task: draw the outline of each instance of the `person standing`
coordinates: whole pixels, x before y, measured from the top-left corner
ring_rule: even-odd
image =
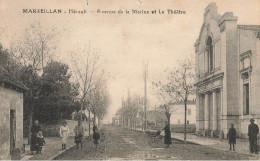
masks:
[[[83,126],[81,125],[81,121],[78,121],[78,125],[76,125],[74,129],[75,135],[75,142],[77,146],[77,149],[79,149],[79,143],[81,146],[81,150],[82,148],[82,141],[84,134]]]
[[[161,130],[164,130],[165,134],[164,140],[164,144],[168,145],[165,147],[169,148],[169,145],[173,143],[171,141],[171,137],[170,124],[166,121],[165,120],[165,125],[164,129]]]
[[[33,126],[31,128],[31,139],[30,150],[33,155],[33,151],[37,151],[37,135],[39,131],[42,131],[42,129],[40,125],[39,124],[38,120],[35,120]]]
[[[67,127],[67,122],[64,121],[62,127],[61,125],[60,130],[59,134],[60,132],[60,136],[62,139],[61,138],[62,146],[62,150],[64,150],[65,149],[66,151],[66,146],[70,132],[70,130],[68,126]]]
[[[93,125],[93,130],[92,128],[94,134],[95,131],[98,131],[98,129],[95,123]]]
[[[41,152],[44,144],[45,145],[46,144],[45,140],[43,136],[42,131],[39,131],[37,135],[37,147],[36,154],[41,154]]]
[[[258,154],[257,140],[257,136],[259,132],[259,128],[257,124],[254,123],[255,120],[254,119],[250,119],[251,124],[249,124],[248,128],[248,132],[250,147],[250,152],[253,153]]]
[[[237,132],[236,134],[236,129],[234,128],[234,124],[231,124],[231,128],[229,129],[228,136],[230,147],[230,152],[232,149],[233,146],[233,151],[235,151],[236,138]]]
[[[97,128],[95,129],[93,129],[93,136],[94,142],[92,142],[96,145],[96,149],[99,143],[98,142],[98,141],[100,138],[99,132],[98,132]]]

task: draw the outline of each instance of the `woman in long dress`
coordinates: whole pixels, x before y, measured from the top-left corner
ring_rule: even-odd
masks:
[[[172,144],[171,137],[170,125],[166,120],[165,122],[165,126],[163,130],[165,131],[164,144],[168,145],[165,147],[169,148],[169,145]]]
[[[67,122],[63,122],[63,124],[60,128],[60,136],[62,139],[61,138],[62,146],[62,150],[66,149],[66,145],[67,143],[70,131],[68,125],[67,127]]]
[[[38,153],[37,150],[37,135],[39,131],[42,131],[41,126],[39,124],[38,120],[35,120],[34,123],[31,128],[31,139],[30,150],[32,153],[33,155],[33,151],[37,151],[35,152]]]

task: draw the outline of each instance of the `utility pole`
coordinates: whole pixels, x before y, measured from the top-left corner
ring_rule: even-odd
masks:
[[[122,98],[122,112],[123,110],[122,115],[122,126],[124,129],[124,98]]]
[[[145,65],[144,74],[144,130],[148,129],[147,128],[147,83],[148,69],[148,61]]]

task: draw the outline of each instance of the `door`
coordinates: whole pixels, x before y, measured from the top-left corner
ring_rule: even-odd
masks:
[[[12,109],[10,111],[10,153],[12,153],[15,148],[16,136],[16,111]]]

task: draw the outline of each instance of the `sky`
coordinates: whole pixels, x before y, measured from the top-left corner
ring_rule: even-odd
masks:
[[[77,51],[77,45],[82,46],[87,43],[91,42],[91,46],[95,48],[99,48],[103,57],[107,62],[104,66],[110,76],[108,83],[112,101],[107,115],[104,121],[111,121],[112,117],[120,107],[122,97],[126,98],[128,91],[132,94],[144,95],[144,85],[143,76],[144,62],[148,62],[148,98],[152,106],[159,104],[151,87],[151,82],[163,79],[166,77],[164,70],[168,68],[172,68],[177,66],[177,59],[183,59],[185,55],[194,54],[194,44],[199,35],[203,20],[204,11],[208,4],[215,1],[207,0],[103,0],[43,0],[0,0],[0,42],[7,48],[9,48],[10,43],[21,38],[25,28],[34,23],[40,22],[44,29],[48,30],[54,27],[59,35],[55,55],[56,60],[72,65],[70,58],[71,52]],[[238,16],[238,24],[251,25],[260,25],[260,0],[238,0],[234,1],[228,0],[217,0],[215,2],[218,7],[218,12],[222,15],[226,12],[233,12],[235,16]],[[87,10],[88,14],[70,14],[66,13],[58,14],[23,14],[22,9],[61,9],[67,13],[69,9],[82,10]],[[131,9],[150,11],[150,14],[97,14],[97,8],[104,11],[133,10]],[[186,11],[186,14],[181,15],[173,14],[158,14],[158,10],[162,10],[167,11],[167,9]],[[157,10],[157,14],[151,14],[151,10]]]

